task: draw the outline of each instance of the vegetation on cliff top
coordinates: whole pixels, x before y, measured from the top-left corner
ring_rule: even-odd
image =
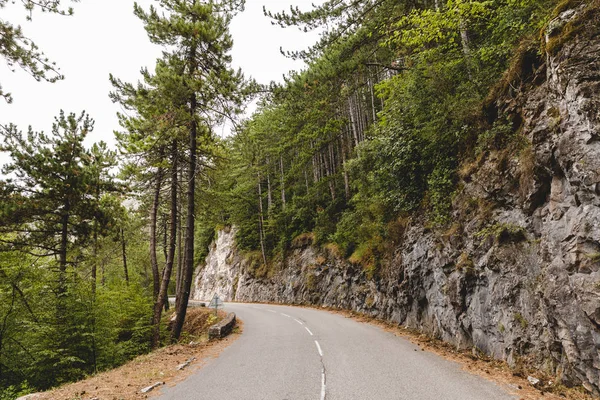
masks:
[[[286,255],[295,237],[311,231],[317,244],[335,243],[351,261],[362,265],[369,276],[376,277],[378,264],[402,227],[407,216],[419,211],[434,227],[449,224],[453,195],[457,187],[459,164],[490,150],[502,148],[518,138],[518,120],[498,113],[493,100],[506,94],[515,79],[528,79],[541,56],[540,34],[553,14],[554,0],[521,1],[517,0],[473,1],[452,0],[415,2],[373,1],[346,3],[327,2],[313,11],[271,15],[279,25],[305,28],[328,27],[319,43],[309,51],[289,54],[307,60],[309,66],[306,71],[293,74],[261,102],[258,110],[225,145],[230,156],[227,163],[214,174],[223,207],[204,225],[233,224],[238,227],[237,243],[242,249],[261,252],[265,265]]]

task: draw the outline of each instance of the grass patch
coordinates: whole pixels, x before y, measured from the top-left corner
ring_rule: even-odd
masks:
[[[519,167],[520,171],[519,180],[519,191],[522,201],[526,200],[526,198],[529,188],[533,185],[534,181],[535,171],[535,154],[530,143],[529,145],[521,150],[519,157]]]
[[[517,243],[526,240],[526,233],[525,229],[517,225],[502,223],[495,223],[484,228],[474,235],[477,238],[484,239],[493,238],[496,244]]]
[[[361,266],[366,275],[367,279],[371,280],[377,277],[380,270],[382,257],[383,257],[384,249],[383,239],[379,236],[376,237],[359,245],[349,258],[348,261],[353,264]]]
[[[513,97],[523,84],[530,82],[537,71],[543,63],[539,48],[539,40],[532,37],[527,37],[522,40],[516,50],[509,64],[508,68],[504,73],[502,77],[490,91],[484,103],[484,107],[492,116],[496,112],[489,112],[495,109],[494,102],[504,97]]]
[[[474,273],[475,269],[475,267],[474,263],[467,253],[463,252],[459,257],[456,263],[456,269],[463,272],[470,274],[470,273]]]
[[[248,251],[243,254],[247,267],[247,270],[252,277],[258,278],[262,278],[272,276],[274,270],[269,265],[265,265],[262,255],[260,251]]]
[[[405,232],[408,227],[410,223],[410,217],[406,216],[401,216],[387,223],[385,231],[386,231],[387,239],[395,246],[401,244],[403,240]]]
[[[311,271],[307,273],[305,278],[306,286],[309,290],[310,291],[314,291],[317,287],[319,280],[316,274],[312,271]]]
[[[600,262],[600,252],[595,252],[593,253],[589,253],[585,255],[594,263],[597,262]]]
[[[341,259],[343,256],[342,252],[338,244],[334,243],[328,243],[323,246],[323,247],[326,252],[331,256],[337,259]]]
[[[515,313],[514,316],[515,321],[516,321],[520,324],[523,329],[526,329],[528,326],[528,321],[519,313]]]
[[[503,334],[505,331],[505,326],[501,323],[499,321],[498,326],[498,331]]]
[[[312,232],[306,232],[308,233],[303,233],[297,236],[292,240],[291,244],[292,248],[296,248],[300,249],[305,248],[312,245],[315,241],[316,235]]]

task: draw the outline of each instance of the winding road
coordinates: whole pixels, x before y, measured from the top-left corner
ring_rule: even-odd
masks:
[[[244,323],[244,333],[217,358],[208,362],[203,368],[176,386],[164,388],[159,399],[196,400],[272,400],[390,400],[492,400],[517,399],[498,385],[462,370],[459,364],[448,361],[429,352],[420,351],[414,344],[372,325],[358,322],[340,315],[314,309],[271,305],[228,303],[224,309],[235,312]]]

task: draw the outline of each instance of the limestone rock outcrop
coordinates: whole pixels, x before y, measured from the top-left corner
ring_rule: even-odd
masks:
[[[194,292],[192,296],[192,300],[205,301],[210,301],[216,293],[223,301],[232,301],[235,297],[235,290],[239,273],[240,258],[235,249],[235,228],[228,228],[219,231],[212,245],[204,264],[195,273],[195,279]]]

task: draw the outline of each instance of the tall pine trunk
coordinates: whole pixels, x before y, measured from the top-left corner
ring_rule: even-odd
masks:
[[[156,348],[160,342],[160,324],[163,308],[168,302],[168,288],[173,268],[176,251],[177,223],[177,217],[178,206],[177,202],[178,196],[178,160],[177,143],[174,139],[172,143],[171,153],[172,157],[170,200],[170,215],[169,238],[167,255],[165,268],[163,271],[161,284],[158,296],[154,306],[152,347]]]
[[[61,311],[65,311],[60,309],[64,303],[64,297],[67,291],[67,258],[68,236],[70,205],[68,201],[66,201],[64,209],[61,216],[61,240],[59,250],[59,268],[58,287],[57,294],[59,311],[58,309],[59,319],[61,316]]]
[[[261,176],[259,171],[258,176],[258,194],[259,216],[259,234],[261,249],[262,256],[265,267],[267,266],[266,250],[264,240],[264,233],[263,202],[262,197]]]
[[[182,275],[184,260],[183,238],[184,238],[183,232],[182,217],[182,205],[181,200],[183,196],[181,185],[181,181],[183,181],[183,177],[182,177],[178,186],[179,199],[178,206],[178,241],[177,239],[178,247],[177,267],[176,280],[176,299],[180,298],[181,289],[183,280]]]
[[[346,147],[344,137],[344,131],[341,136],[341,148],[342,164],[344,180],[344,186],[345,196],[346,200],[350,200],[350,191],[349,176],[347,168],[346,159]]]
[[[176,313],[176,317],[172,333],[172,341],[179,340],[186,314],[191,288],[193,272],[194,254],[195,220],[195,197],[197,158],[197,145],[198,123],[196,117],[198,107],[196,93],[192,93],[190,100],[190,105],[189,154],[187,200],[186,232],[185,245],[185,261],[183,270],[181,292],[177,302]],[[194,42],[190,48],[189,58],[190,66],[190,73],[194,74],[197,69],[196,54],[197,46]]]
[[[150,218],[150,257],[153,280],[153,297],[156,302],[160,287],[160,279],[158,263],[156,251],[157,251],[157,221],[161,187],[163,178],[163,169],[159,167],[156,177],[154,190],[154,194]],[[160,153],[162,159],[163,154],[162,149]]]
[[[96,218],[93,225],[93,260],[91,273],[92,295],[92,301],[95,301],[96,297],[97,283],[98,249],[98,224]]]
[[[125,237],[124,234],[124,230],[122,227],[120,230],[120,236],[122,248],[122,256],[124,272],[124,276],[126,281],[126,284],[129,285],[129,275],[127,262],[126,243]]]
[[[285,211],[286,206],[286,202],[285,183],[283,160],[282,155],[280,155],[280,164],[281,184],[281,191],[282,207]]]
[[[268,191],[267,200],[267,214],[270,214],[272,208],[273,202],[272,194],[272,190],[270,178],[270,172],[268,172],[267,175],[267,187]]]

